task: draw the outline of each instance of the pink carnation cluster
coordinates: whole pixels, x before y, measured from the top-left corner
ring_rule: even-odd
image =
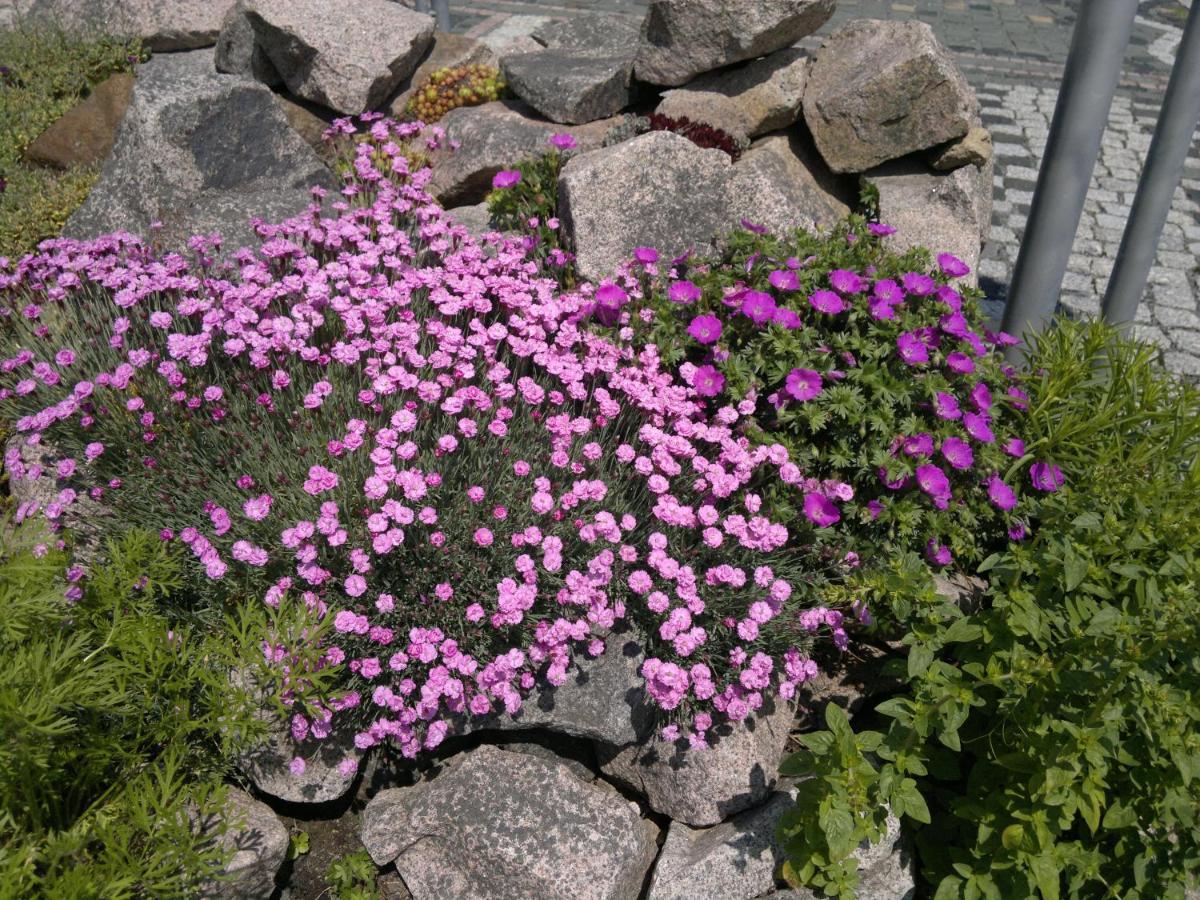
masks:
[[[227,266],[213,263],[214,240],[196,239],[197,267],[175,254],[159,259],[128,234],[87,242],[55,240],[0,274],[14,345],[6,350],[0,400],[28,441],[50,440],[74,461],[69,477],[131,522],[183,542],[207,578],[257,586],[271,607],[296,606],[332,623],[318,646],[306,634],[265,636],[264,653],[279,671],[297,740],[325,739],[339,720],[354,728],[358,750],[391,740],[409,757],[439,744],[462,716],[517,711],[539,680],[561,685],[577,652],[598,656],[611,632],[627,621],[645,637],[647,693],[701,745],[717,717],[740,721],[772,692],[788,698],[817,671],[807,651],[821,628],[845,646],[840,614],[813,610],[822,562],[789,540],[788,527],[762,513],[762,491],[789,492],[833,521],[850,488],[806,479],[781,445],[753,446],[740,432],[740,408],[707,409],[701,391],[670,373],[651,346],[638,352],[586,327],[602,291],[565,293],[539,274],[522,244],[493,236],[482,246],[448,221],[425,190],[429,169],[410,171],[406,148],[421,137],[415,126],[369,119],[369,139],[358,144],[351,177],[337,199],[316,188],[309,212],[278,226],[260,224],[261,248],[236,252]],[[343,668],[346,678],[336,695],[312,697],[303,659]],[[46,512],[58,522],[78,494],[66,486]],[[51,477],[8,454],[13,477]]]

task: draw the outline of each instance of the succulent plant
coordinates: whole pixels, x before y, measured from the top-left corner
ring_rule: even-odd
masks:
[[[506,86],[496,67],[477,64],[438,68],[430,76],[428,80],[414,91],[406,106],[406,112],[410,117],[429,123],[437,121],[449,111],[459,107],[476,105],[499,99]]]

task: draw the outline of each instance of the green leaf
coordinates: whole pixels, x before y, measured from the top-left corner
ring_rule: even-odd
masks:
[[[854,838],[854,821],[848,809],[835,808],[822,813],[819,818],[819,823],[826,837],[830,850],[831,856],[835,859],[839,859],[848,855],[858,843]]]
[[[1071,546],[1067,544],[1063,562],[1065,587],[1068,592],[1073,591],[1083,582],[1087,575],[1088,569],[1088,562],[1079,556]]]
[[[931,820],[928,807],[914,780],[906,778],[900,784],[893,796],[901,800],[905,810],[905,814],[910,818],[924,824],[930,824]]]
[[[1105,813],[1102,824],[1105,829],[1116,830],[1131,827],[1137,823],[1137,817],[1135,812],[1124,805],[1119,801],[1112,804]]]
[[[1046,853],[1030,860],[1030,866],[1039,890],[1044,900],[1058,900],[1060,893],[1060,869],[1054,858]]]
[[[907,669],[909,678],[914,679],[926,672],[933,661],[934,655],[933,649],[924,644],[917,644],[911,648],[909,652]]]
[[[1023,826],[1019,823],[1015,823],[1004,828],[1001,834],[1001,842],[1004,848],[1013,851],[1019,850],[1025,837],[1025,832]]]

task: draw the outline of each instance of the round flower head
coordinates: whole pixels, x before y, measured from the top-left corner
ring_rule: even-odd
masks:
[[[829,278],[831,286],[836,290],[845,294],[853,294],[860,293],[865,290],[866,282],[855,272],[843,269],[838,269],[831,272]]]
[[[644,265],[652,264],[657,262],[659,258],[659,254],[654,248],[648,247],[636,247],[633,252],[635,260]]]
[[[672,302],[683,305],[691,304],[699,300],[702,294],[701,289],[689,280],[673,281],[668,289],[668,297]]]
[[[565,151],[573,149],[577,147],[577,142],[574,136],[568,133],[555,133],[549,137],[548,142],[555,148],[561,151]]]
[[[1056,492],[1064,482],[1064,475],[1058,466],[1044,462],[1034,462],[1030,469],[1030,476],[1032,484],[1036,489],[1047,492]]]
[[[837,293],[827,290],[818,290],[809,296],[810,305],[819,312],[831,315],[836,315],[845,311],[849,307],[846,303]]]
[[[688,334],[699,343],[705,345],[710,345],[719,340],[722,332],[722,326],[720,321],[716,316],[705,314],[693,318],[687,329]]]
[[[796,272],[789,269],[773,270],[768,277],[768,282],[773,288],[782,292],[788,292],[795,291],[800,289],[800,283]]]
[[[962,277],[970,273],[970,268],[961,260],[955,256],[949,253],[940,253],[937,257],[937,262],[939,267],[944,274],[950,277]]]
[[[897,339],[897,350],[900,357],[906,364],[911,366],[925,363],[929,360],[928,349],[922,340],[915,334],[911,332],[906,332],[899,335]]]
[[[521,173],[516,170],[501,170],[492,178],[492,186],[496,189],[505,189],[513,187],[519,183],[522,179]]]
[[[714,367],[710,365],[705,365],[697,368],[692,379],[692,386],[698,395],[705,397],[715,397],[723,390],[725,380],[723,375]]]
[[[806,517],[818,527],[829,527],[840,521],[841,516],[835,504],[828,498],[821,494],[814,492],[805,493],[803,510]]]
[[[774,299],[768,294],[757,291],[747,291],[742,303],[741,312],[757,325],[763,325],[770,321],[775,313],[776,305]]]
[[[813,370],[796,368],[789,373],[786,379],[785,388],[788,395],[794,400],[803,402],[813,399],[821,392],[822,386],[821,374]]]

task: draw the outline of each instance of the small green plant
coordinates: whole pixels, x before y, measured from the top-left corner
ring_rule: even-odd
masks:
[[[376,867],[368,853],[364,850],[334,860],[330,865],[325,875],[326,881],[337,900],[377,900],[379,893],[376,887]]]
[[[426,82],[416,88],[406,106],[407,115],[426,124],[436,122],[453,109],[465,106],[473,106],[499,99],[504,93],[506,85],[497,68],[481,64],[446,67],[435,70]]]
[[[842,851],[863,838],[879,836],[879,811],[889,806],[914,821],[921,870],[937,900],[954,898],[1063,897],[1180,898],[1200,870],[1200,494],[1200,393],[1163,371],[1152,348],[1123,340],[1103,325],[1061,323],[1031,345],[1029,444],[1053,453],[1066,471],[1066,487],[1042,504],[1032,539],[990,556],[979,568],[992,581],[981,609],[970,611],[926,596],[893,609],[894,618],[921,615],[907,639],[906,692],[878,706],[887,729],[851,735],[834,714],[827,731],[805,737],[808,750],[787,764],[786,771],[813,773],[804,801],[780,823],[790,879],[849,896],[854,888]]]

